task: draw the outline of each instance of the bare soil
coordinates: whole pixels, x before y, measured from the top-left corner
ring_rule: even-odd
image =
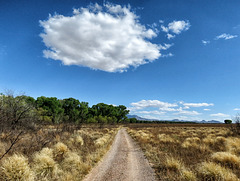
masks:
[[[123,127],[117,134],[111,148],[100,163],[85,177],[84,181],[155,181],[156,177],[153,170],[150,166],[141,149],[128,134]]]

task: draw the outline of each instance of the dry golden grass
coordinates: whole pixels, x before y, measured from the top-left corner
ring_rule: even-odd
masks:
[[[54,160],[59,161],[57,162],[61,162],[64,158],[65,157],[67,152],[69,151],[68,147],[64,144],[60,142],[58,142],[58,143],[54,145],[53,150],[53,154]]]
[[[159,180],[169,181],[173,181],[177,180],[182,181],[199,181],[203,180],[218,181],[230,180],[235,181],[239,180],[240,176],[240,139],[232,136],[232,134],[229,129],[224,127],[226,125],[207,125],[204,127],[197,125],[160,125],[154,127],[150,125],[138,127],[135,125],[127,129],[129,133],[139,144],[158,175]]]
[[[228,181],[238,181],[239,179],[232,171],[225,168],[215,163],[209,162],[204,162],[199,166],[198,170],[198,174],[201,179],[206,180],[211,180]]]
[[[1,166],[0,177],[1,175],[1,180],[10,181],[16,180],[21,181],[33,181],[34,179],[34,174],[30,168],[28,161],[28,159],[22,155],[18,154],[15,154],[11,156],[4,160]]]
[[[180,160],[177,159],[173,157],[167,157],[165,163],[164,163],[167,170],[170,171],[176,172],[180,172],[183,167],[183,166]]]
[[[45,180],[53,178],[55,178],[57,174],[58,170],[58,166],[56,162],[54,161],[53,157],[53,153],[52,149],[46,148],[43,149],[43,150],[38,153],[36,153],[33,157],[33,161],[32,168],[35,174],[37,179],[40,180]]]
[[[231,153],[227,152],[215,152],[217,153],[213,153],[211,157],[213,161],[217,163],[221,163],[222,165],[227,167],[232,168],[240,169],[240,157],[237,156]]]
[[[181,176],[180,180],[189,181],[197,181],[197,178],[195,174],[191,171],[184,169],[181,171]]]
[[[27,132],[21,136],[21,138],[13,148],[0,162],[0,180],[4,180],[45,181],[77,181],[82,179],[103,156],[109,148],[119,128],[108,128],[102,129],[94,127],[88,127],[72,130],[63,130],[53,126],[47,126],[40,129],[36,132]],[[0,157],[8,149],[11,144],[11,136],[8,132],[0,135]]]
[[[226,139],[226,143],[225,144],[227,151],[228,151],[239,156],[240,156],[240,138],[232,137],[230,137]]]
[[[167,143],[173,143],[177,141],[170,136],[165,134],[159,134],[158,137],[160,142]]]

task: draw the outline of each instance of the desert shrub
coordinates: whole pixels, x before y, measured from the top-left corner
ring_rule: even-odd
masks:
[[[15,154],[9,157],[4,160],[0,169],[0,178],[1,180],[10,181],[16,180],[21,181],[33,181],[34,179],[34,174],[31,170],[29,166],[28,159],[22,155],[18,154]]]

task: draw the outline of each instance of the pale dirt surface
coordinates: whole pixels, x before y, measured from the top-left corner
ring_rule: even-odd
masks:
[[[123,127],[117,134],[111,148],[100,163],[87,175],[83,181],[155,181],[156,177],[153,170],[150,166],[142,151],[136,144],[133,139],[129,135]]]

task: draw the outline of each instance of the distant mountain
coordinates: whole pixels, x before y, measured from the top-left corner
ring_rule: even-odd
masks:
[[[128,118],[136,118],[137,120],[144,121],[158,121],[160,120],[154,119],[149,119],[140,117],[136,115],[127,115]]]
[[[222,122],[216,120],[212,120],[208,121],[203,120],[201,121],[197,121],[195,122],[202,123],[219,123],[217,124],[222,123]]]
[[[192,121],[181,120],[177,119],[169,120],[165,120],[151,119],[144,118],[136,115],[127,115],[128,118],[136,118],[137,120],[144,121],[164,121],[179,122],[189,122],[204,123],[215,123],[217,124],[222,123],[222,122],[214,120],[206,121],[205,120],[199,121],[196,120]]]

